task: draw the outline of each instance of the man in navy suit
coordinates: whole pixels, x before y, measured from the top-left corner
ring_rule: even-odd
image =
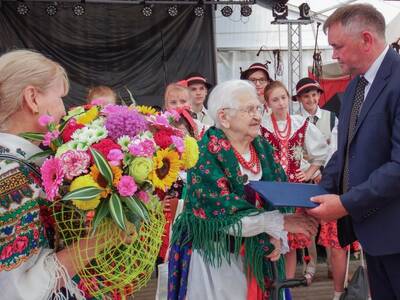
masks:
[[[387,46],[385,39],[385,21],[383,15],[372,6],[364,4],[355,4],[339,8],[328,18],[324,25],[324,31],[328,33],[328,40],[333,49],[333,58],[337,59],[342,69],[351,73],[354,77],[347,88],[343,98],[338,127],[338,149],[324,170],[321,185],[332,194],[312,198],[319,206],[308,211],[312,216],[328,221],[338,219],[339,239],[343,247],[355,239],[359,240],[366,253],[372,299],[400,299],[400,236],[397,232],[400,228],[400,56],[392,49]]]

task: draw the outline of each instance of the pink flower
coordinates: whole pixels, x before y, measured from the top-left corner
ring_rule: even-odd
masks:
[[[57,139],[59,136],[59,131],[57,130],[53,130],[55,131],[48,132],[45,134],[44,139],[42,143],[45,146],[49,146],[53,140]]]
[[[144,191],[140,191],[137,193],[137,197],[144,203],[148,203],[150,199],[148,193]]]
[[[171,136],[172,141],[179,153],[183,153],[185,148],[184,147],[184,143],[182,138],[180,137],[175,136]]]
[[[1,253],[0,258],[2,260],[4,260],[10,257],[13,253],[13,248],[11,244],[10,244],[3,248],[3,249]]]
[[[65,174],[62,161],[57,158],[51,157],[46,160],[43,164],[41,168],[41,172],[43,184],[48,200],[53,200],[58,194],[59,188],[63,181],[64,175]]]
[[[174,109],[173,109],[166,111],[164,114],[164,116],[168,118],[172,118],[175,121],[179,121],[180,117],[180,116],[179,112]]]
[[[134,180],[131,176],[125,176],[127,175],[123,176],[122,176],[117,186],[119,194],[122,196],[132,196],[137,190],[137,186]]]
[[[29,240],[27,236],[19,236],[14,240],[13,245],[13,251],[17,253],[21,253],[28,245],[29,244]]]
[[[54,118],[52,116],[48,115],[43,115],[39,117],[38,121],[41,126],[44,127],[48,126],[50,123],[54,122]]]
[[[62,154],[60,158],[61,162],[62,160],[63,168],[65,173],[65,177],[69,180],[71,180],[75,177],[87,172],[87,169],[90,163],[90,155],[83,151],[68,150],[68,151]]]
[[[109,160],[111,165],[115,166],[119,166],[120,165],[120,161],[124,158],[124,156],[121,150],[117,149],[111,149],[107,156],[107,160]]]
[[[152,157],[155,151],[155,146],[153,141],[148,139],[142,139],[144,140],[136,139],[132,141],[132,142],[128,147],[131,154],[135,156],[148,157]]]

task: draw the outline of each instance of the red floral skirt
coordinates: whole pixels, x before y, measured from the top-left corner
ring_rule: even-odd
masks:
[[[342,248],[339,243],[338,239],[337,228],[337,223],[336,221],[332,221],[328,222],[321,221],[321,228],[319,237],[318,242],[318,244],[323,246],[326,247],[338,249],[344,249],[348,250],[349,246]],[[360,246],[358,242],[359,241],[357,241],[352,244],[353,249],[356,251],[360,250]]]

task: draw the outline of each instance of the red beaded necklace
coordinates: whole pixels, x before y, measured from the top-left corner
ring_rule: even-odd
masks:
[[[251,143],[250,145],[250,161],[247,162],[239,152],[234,148],[233,149],[235,155],[238,160],[238,161],[242,167],[248,170],[254,174],[258,174],[260,171],[260,162],[257,154],[253,145]]]
[[[274,132],[279,139],[284,143],[286,143],[290,136],[291,132],[291,121],[290,116],[288,113],[286,119],[286,124],[285,128],[281,131],[278,126],[277,121],[274,115],[272,113],[271,118],[273,124]],[[286,131],[286,135],[285,133]]]

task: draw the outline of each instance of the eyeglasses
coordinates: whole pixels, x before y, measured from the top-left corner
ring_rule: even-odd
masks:
[[[263,78],[249,78],[249,82],[250,80],[253,84],[257,84],[257,82],[262,85],[263,83],[264,85],[267,81],[267,79]]]
[[[239,111],[246,113],[251,117],[258,115],[262,116],[264,114],[265,110],[266,109],[262,106],[261,105],[257,106],[251,106],[244,108],[223,108],[224,110],[227,109],[231,109]]]

